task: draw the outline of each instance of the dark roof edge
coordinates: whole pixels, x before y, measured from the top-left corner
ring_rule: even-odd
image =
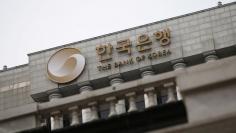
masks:
[[[8,68],[5,70],[0,70],[0,74],[2,72],[4,72],[12,70],[19,68],[28,66],[28,64],[24,64],[16,66],[15,66]]]
[[[59,46],[53,47],[48,49],[42,50],[35,52],[27,54],[29,56],[40,53],[50,50],[56,49],[58,48],[62,48],[68,46],[74,45],[75,44],[84,42],[92,40],[99,38],[105,37],[111,35],[117,34],[123,32],[136,29],[148,26],[159,23],[171,20],[180,18],[188,16],[195,14],[201,13],[204,12],[215,9],[225,7],[231,5],[236,4],[236,2],[230,2],[232,3],[228,3],[221,6],[217,6],[209,8],[194,12],[178,16],[169,18],[163,20],[157,21],[150,23],[138,26],[137,26],[130,28],[114,32],[98,36],[86,39],[83,40],[70,43]]]

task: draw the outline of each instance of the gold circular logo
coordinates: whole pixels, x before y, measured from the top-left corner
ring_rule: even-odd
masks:
[[[47,74],[50,80],[51,80],[58,83],[66,83],[71,81],[78,77],[82,72],[85,66],[85,60],[84,56],[81,55],[79,50],[75,48],[63,48],[52,55],[49,60],[47,64]]]

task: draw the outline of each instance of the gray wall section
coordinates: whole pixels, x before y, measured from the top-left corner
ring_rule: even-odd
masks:
[[[2,69],[0,72],[0,88],[7,86],[11,86],[18,83],[22,82],[29,81],[29,68],[27,64],[19,66],[17,66],[12,68],[8,68],[8,69],[4,71]]]
[[[35,128],[37,123],[36,120],[35,116],[33,115],[26,115],[28,116],[17,117],[19,118],[14,118],[14,120],[8,120],[0,122],[0,133],[13,133],[19,131],[25,130],[28,129]]]
[[[4,71],[0,72],[0,111],[19,106],[24,106],[22,105],[28,104],[33,102],[33,100],[30,95],[31,93],[31,91],[29,79],[29,69],[28,65],[21,65],[23,66],[18,66],[14,68],[9,68],[9,70]]]
[[[236,5],[235,3],[228,6],[225,6],[183,16],[165,20],[145,26],[122,31],[120,32],[78,42],[71,45],[66,45],[66,47],[70,47],[79,48],[81,52],[85,57],[87,62],[86,68],[80,77],[72,83],[76,83],[100,78],[108,76],[115,73],[124,72],[135,69],[140,68],[144,66],[152,65],[171,60],[192,55],[201,53],[205,51],[222,48],[236,44]],[[159,43],[155,39],[152,34],[157,31],[158,31],[167,27],[171,29],[171,43],[170,47],[172,51],[172,55],[168,57],[163,58],[151,61],[147,61],[140,63],[135,64],[122,67],[119,69],[114,69],[106,71],[100,72],[97,70],[96,66],[100,64],[97,57],[95,47],[100,44],[111,43],[115,49],[116,41],[127,38],[130,38],[132,42],[132,56],[141,55],[137,51],[135,47],[138,35],[143,34],[149,34],[153,43],[151,47],[152,47],[153,51],[160,48]],[[58,48],[50,49],[46,51],[29,54],[29,67],[31,74],[31,80],[32,94],[34,94],[48,90],[52,89],[57,88],[57,84],[52,82],[47,78],[46,73],[46,65],[48,60],[51,55],[62,47]],[[119,54],[114,48],[113,55],[113,60],[109,62],[117,61],[128,58],[128,56],[123,54]]]

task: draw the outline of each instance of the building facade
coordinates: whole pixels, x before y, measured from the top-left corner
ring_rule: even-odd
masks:
[[[137,123],[133,127],[128,123],[116,132],[150,132],[156,133],[183,132],[235,132],[236,128],[231,124],[236,122],[236,106],[235,102],[236,86],[236,18],[236,2],[231,3],[184,15],[112,33],[29,54],[29,64],[8,68],[0,71],[0,133],[19,132],[35,132],[39,131],[50,132],[73,132],[78,131],[85,132],[93,127],[101,132],[109,131],[104,129],[97,129],[99,124],[109,122],[114,123],[118,121],[123,122],[129,118],[129,123]],[[148,119],[152,126],[143,124],[143,128],[136,131],[134,127],[139,125],[139,118],[144,121]],[[157,111],[160,115],[153,114],[153,119],[149,114]],[[146,118],[140,118],[143,114]],[[112,126],[111,130],[116,128]],[[168,122],[165,124],[157,124]]]

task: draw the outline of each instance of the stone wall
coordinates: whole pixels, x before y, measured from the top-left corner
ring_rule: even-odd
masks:
[[[30,54],[29,55],[29,65],[32,94],[38,93],[52,89],[57,88],[57,84],[48,80],[46,73],[46,66],[50,56],[58,50],[64,47],[70,47],[79,48],[81,52],[86,58],[86,67],[81,76],[71,83],[72,84],[79,83],[85,81],[94,80],[106,77],[113,74],[126,72],[132,70],[138,69],[143,67],[157,64],[180,58],[198,54],[208,51],[222,48],[234,45],[236,41],[235,39],[236,35],[236,3],[232,3],[225,6],[217,7],[168,19],[145,25],[121,31],[97,37],[73,43]],[[113,60],[107,63],[111,63],[116,61],[125,60],[130,57],[126,54],[121,54],[117,52],[115,48],[117,44],[116,42],[120,40],[129,38],[132,43],[132,56],[134,57],[142,54],[137,51],[136,47],[137,41],[137,37],[142,34],[148,34],[152,42],[152,52],[161,49],[159,42],[155,40],[153,33],[162,29],[169,28],[171,31],[171,44],[169,47],[172,53],[170,56],[152,60],[147,60],[118,68],[114,68],[110,70],[102,71],[98,71],[97,66],[101,64],[96,53],[96,46],[101,44],[112,43],[114,50],[112,56]]]
[[[0,72],[0,111],[3,111],[7,109],[25,105],[33,102],[33,100],[30,95],[31,93],[30,83],[29,74],[29,69],[28,65],[21,65],[23,66],[19,66],[12,68],[10,68],[7,70]]]

